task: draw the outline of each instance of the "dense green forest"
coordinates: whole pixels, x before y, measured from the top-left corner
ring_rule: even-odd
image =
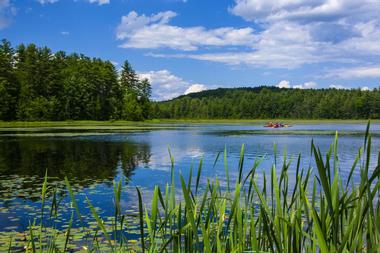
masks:
[[[264,87],[246,88],[234,88],[230,89],[222,88],[195,93],[179,97],[172,100],[154,104],[154,111],[155,117],[164,118],[215,119],[225,119],[229,118],[238,119],[257,119],[282,118],[305,119],[357,119],[380,118],[380,90],[364,91],[357,89],[348,90],[336,89],[283,89],[275,87]]]
[[[0,46],[0,120],[23,120],[27,121],[42,120],[108,120],[112,119],[141,120],[149,118],[151,114],[151,105],[150,101],[151,87],[147,79],[141,81],[127,60],[123,65],[120,74],[111,62],[95,58],[90,58],[80,54],[72,54],[68,55],[62,51],[54,53],[47,47],[38,47],[33,44],[26,45],[22,44],[14,49],[8,41],[3,40]]]
[[[0,45],[0,120],[20,120],[24,121],[53,120],[142,120],[152,118],[227,119],[291,118],[298,119],[357,119],[380,118],[380,90],[364,91],[357,89],[348,90],[328,89],[282,89],[274,87],[234,88],[229,89],[223,88],[185,95],[169,101],[150,103],[151,85],[147,79],[139,80],[138,76],[129,63],[125,61],[119,74],[112,62],[96,58],[91,58],[81,54],[67,54],[61,51],[54,53],[47,47],[38,47],[33,44],[26,45],[22,44],[13,49],[8,40],[3,40]]]

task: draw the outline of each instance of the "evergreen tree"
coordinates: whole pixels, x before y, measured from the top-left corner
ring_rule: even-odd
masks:
[[[17,105],[18,95],[19,90],[17,78],[16,79],[14,68],[15,61],[14,56],[14,51],[9,41],[3,39],[0,45],[0,120],[11,120],[15,119],[15,113]]]
[[[138,101],[140,105],[142,111],[142,115],[144,119],[149,119],[152,113],[152,108],[150,100],[152,89],[151,90],[151,85],[148,79],[144,79],[140,81],[138,85],[139,88]]]
[[[151,91],[150,84],[146,80],[140,81],[136,73],[126,60],[120,78],[112,62],[77,54],[67,55],[64,51],[59,51],[54,54],[46,47],[38,47],[33,44],[25,45],[21,44],[14,50],[8,41],[4,40],[0,46],[0,120],[65,120],[69,119],[78,120],[99,120],[120,119],[124,118],[132,120],[142,120],[150,117],[150,95]]]
[[[132,68],[129,62],[125,61],[122,67],[120,78],[120,83],[121,87],[125,92],[124,101],[124,105],[123,118],[129,120],[141,120],[149,118],[151,114],[151,105],[150,101],[151,91],[151,86],[148,80],[146,79],[140,81],[136,73]]]
[[[120,83],[123,89],[124,89],[129,93],[135,93],[137,97],[138,89],[138,77],[136,73],[133,69],[128,61],[126,60],[123,65],[120,77]]]

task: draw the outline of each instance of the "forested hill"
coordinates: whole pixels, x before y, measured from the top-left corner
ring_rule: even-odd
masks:
[[[290,89],[261,86],[263,87],[245,88],[222,88],[184,95],[169,101],[159,102],[155,104],[154,108],[155,116],[159,118],[178,118],[201,119],[221,119],[225,118],[238,119],[264,119],[281,118],[304,119],[357,119],[380,118],[380,90],[364,91],[357,89],[347,90],[339,89]]]
[[[81,54],[67,54],[62,51],[53,53],[48,47],[39,47],[33,44],[26,45],[22,44],[14,48],[4,39],[0,44],[0,120],[22,120],[26,121],[47,120],[108,120],[112,119],[143,120],[151,116],[151,105],[150,101],[151,87],[148,79],[140,80],[128,61],[124,62],[120,74],[111,62],[96,58],[91,58]]]

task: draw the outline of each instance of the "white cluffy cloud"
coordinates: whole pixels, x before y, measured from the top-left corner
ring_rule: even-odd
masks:
[[[206,89],[206,86],[202,84],[192,84],[192,85],[188,87],[184,93],[185,95],[187,94],[194,93],[202,91]]]
[[[58,0],[36,0],[41,4],[49,4],[54,3],[60,1]]]
[[[16,13],[16,9],[9,0],[0,0],[0,30],[4,29],[4,28],[8,27],[11,22],[12,18]]]
[[[110,2],[110,0],[85,0],[90,3],[94,3],[100,5],[109,4]],[[36,0],[41,4],[50,4],[58,2],[60,0]]]
[[[95,3],[99,5],[109,4],[110,2],[110,0],[87,0],[91,3]]]
[[[302,64],[307,63],[342,60],[347,62],[354,61],[368,61],[367,57],[380,56],[380,43],[377,42],[380,35],[380,19],[378,14],[380,11],[380,2],[377,0],[313,0],[309,1],[297,0],[235,0],[235,5],[229,10],[233,14],[239,16],[248,21],[252,21],[259,25],[263,25],[264,29],[263,36],[268,31],[272,31],[275,26],[286,24],[283,31],[287,30],[291,34],[299,34],[299,38],[294,40],[295,45],[299,48],[298,52],[302,56],[295,57],[293,54],[297,52],[295,46],[291,51],[286,50],[282,36],[276,36],[276,33],[267,34],[271,40],[264,39],[259,41],[267,46],[271,45],[276,48],[283,50],[280,54],[287,60],[296,59]]]
[[[168,24],[171,19],[178,15],[172,11],[160,12],[151,16],[141,15],[133,11],[121,18],[121,23],[117,26],[116,38],[123,41],[121,47],[126,48],[143,48],[148,49],[167,48],[185,51],[194,51],[202,47],[212,46],[216,47],[227,46],[250,46],[256,41],[253,28],[240,28],[224,27],[213,29],[207,29],[201,26],[187,27],[181,27]]]
[[[351,89],[353,88],[342,85],[336,85],[332,84],[334,85],[329,85],[329,88],[336,89]],[[364,87],[360,87],[360,90],[363,91],[368,91],[373,90],[367,86],[362,86]]]
[[[140,79],[146,78],[151,82],[153,92],[152,97],[155,100],[168,100],[176,97],[182,95],[201,91],[206,89],[205,84],[193,83],[189,81],[186,81],[179,77],[173,74],[168,70],[157,70],[159,71],[140,72],[139,75]]]
[[[344,68],[332,70],[325,76],[328,77],[333,77],[343,79],[364,78],[379,78],[380,76],[380,66],[368,66],[366,67]]]
[[[209,29],[203,26],[181,27],[169,23],[178,14],[172,11],[160,12],[150,16],[142,15],[132,12],[123,17],[117,29],[117,39],[123,41],[120,47],[152,49],[168,48],[184,52],[162,53],[153,52],[148,55],[159,57],[188,58],[199,60],[216,62],[231,65],[243,64],[258,67],[283,68],[288,69],[316,63],[335,62],[333,63],[375,64],[379,62],[380,52],[380,44],[377,40],[380,36],[380,5],[379,0],[312,0],[308,1],[296,0],[235,0],[234,5],[228,10],[234,15],[239,16],[253,24],[243,28],[231,27],[222,27],[214,29]]]
[[[360,90],[365,91],[370,91],[371,89],[369,87],[365,86],[360,88],[362,89]]]
[[[281,88],[285,88],[302,89],[313,89],[317,87],[317,83],[313,82],[306,82],[302,84],[295,85],[291,85],[289,81],[287,80],[281,80],[276,86],[276,87]]]
[[[286,80],[283,80],[279,82],[276,86],[276,87],[281,88],[291,88],[290,83],[290,82]]]
[[[307,63],[315,63],[325,60],[326,56],[320,52],[323,48],[324,44],[313,40],[307,28],[298,24],[287,22],[279,22],[272,25],[265,30],[255,35],[255,40],[251,42],[250,46],[251,50],[237,51],[235,50],[231,51],[225,50],[222,52],[213,52],[197,54],[184,54],[168,55],[172,57],[186,58],[223,63],[230,65],[234,65],[243,64],[260,67],[285,68],[294,68]]]
[[[376,0],[363,0],[359,1],[355,0],[313,0],[309,1],[297,0],[235,0],[235,6],[230,8],[230,12],[249,21],[264,22],[272,22],[280,20],[293,20],[301,22],[312,22],[319,21],[323,22],[333,20],[338,20],[344,17],[352,17],[356,16],[358,18],[369,13],[374,14],[379,7],[379,2]]]
[[[304,84],[296,85],[293,86],[293,88],[298,89],[312,89],[317,87],[317,83],[313,82],[305,82]]]
[[[351,88],[341,85],[337,85],[333,84],[328,86],[330,87],[328,88],[335,89],[349,89]]]

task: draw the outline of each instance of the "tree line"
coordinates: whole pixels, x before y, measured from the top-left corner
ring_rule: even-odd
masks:
[[[48,47],[38,47],[33,44],[26,45],[22,44],[13,49],[9,41],[3,39],[0,45],[0,120],[21,120],[25,121],[48,120],[116,120],[120,119],[129,120],[142,120],[150,118],[152,108],[150,100],[151,92],[151,85],[147,79],[140,80],[128,61],[124,62],[120,74],[111,62],[96,58],[91,58],[81,54],[66,54],[63,50],[53,53]]]
[[[228,89],[222,88],[214,90],[210,90],[179,97],[170,101],[159,102],[154,105],[154,111],[155,117],[162,118],[216,119],[260,119],[281,118],[304,119],[366,119],[371,118],[376,119],[380,118],[380,89],[374,89],[370,91],[365,91],[358,89],[344,90],[346,89],[288,89],[262,86],[253,88],[236,88]]]
[[[141,80],[127,60],[123,64],[120,73],[111,62],[96,58],[91,58],[81,54],[68,54],[63,51],[53,53],[48,47],[38,47],[33,44],[26,45],[22,44],[13,49],[9,41],[3,39],[0,45],[0,120],[22,120],[26,121],[49,120],[141,120],[152,118],[226,119],[292,118],[297,119],[357,119],[380,118],[380,90],[363,91],[359,89],[344,90],[332,89],[282,89],[274,87],[234,88],[230,89],[222,88],[185,95],[169,101],[151,103],[150,99],[151,95],[151,85],[147,79]]]

